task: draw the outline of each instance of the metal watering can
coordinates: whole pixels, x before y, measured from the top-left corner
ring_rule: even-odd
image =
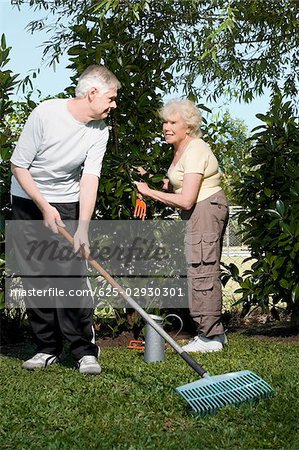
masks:
[[[145,340],[144,362],[160,362],[165,360],[165,339],[148,323],[146,323]],[[183,327],[183,323],[181,318],[175,314],[169,314],[163,318],[163,317],[151,314],[148,315],[162,328],[165,320],[169,317],[175,317],[180,320],[181,325],[180,330],[176,333],[175,338],[179,334]]]

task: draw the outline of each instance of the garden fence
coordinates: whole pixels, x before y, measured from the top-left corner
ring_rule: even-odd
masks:
[[[252,261],[243,262],[245,259],[251,256],[248,248],[244,242],[242,234],[240,232],[240,227],[238,224],[238,214],[242,211],[242,207],[238,206],[231,206],[229,209],[229,221],[224,238],[222,256],[222,262],[227,265],[231,263],[235,264],[239,268],[240,274],[251,267]],[[238,283],[230,280],[223,290],[223,299],[224,309],[230,309],[231,305],[237,300],[238,296],[234,291],[239,287]]]

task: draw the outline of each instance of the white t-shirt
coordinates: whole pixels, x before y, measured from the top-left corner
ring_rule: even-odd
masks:
[[[83,173],[92,174],[100,177],[102,162],[104,156],[109,135],[108,126],[102,121],[94,121],[83,123],[76,120],[69,111],[67,105],[68,99],[51,99],[43,102],[32,111],[25,125],[11,158],[11,162],[17,166],[28,169],[41,193],[50,202],[62,203],[75,202],[79,200],[79,181],[82,167]],[[20,197],[29,198],[13,175],[11,186],[11,194]]]
[[[202,201],[221,190],[220,181],[221,176],[219,171],[218,162],[209,145],[201,139],[193,139],[186,148],[181,157],[175,165],[172,164],[168,170],[168,177],[175,193],[181,194],[182,190],[184,174],[193,173],[202,174],[203,178],[196,202]]]

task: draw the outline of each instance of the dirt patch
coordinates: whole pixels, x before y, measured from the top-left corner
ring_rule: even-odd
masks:
[[[255,313],[241,319],[239,314],[224,316],[224,324],[227,331],[228,337],[234,333],[238,333],[247,337],[251,337],[269,341],[270,342],[299,343],[299,324],[292,323],[288,318],[281,321],[274,321],[269,315]],[[26,339],[22,339],[22,342],[16,342],[12,339],[6,339],[0,343],[0,353],[12,355],[13,354],[17,357],[23,357],[30,356],[34,351],[34,347],[31,335],[26,329]],[[133,331],[125,331],[113,338],[110,334],[106,334],[106,330],[99,328],[96,339],[97,343],[101,348],[118,347],[126,348],[131,340],[135,340]],[[176,336],[177,330],[172,330],[166,325],[166,332],[177,341],[187,341],[195,335],[195,330],[189,324]],[[138,339],[142,340],[142,336]]]
[[[252,324],[244,329],[240,329],[238,333],[248,336],[270,341],[283,342],[299,342],[299,326],[295,324],[289,322],[277,323],[275,322],[271,324]]]
[[[134,339],[133,334],[134,333],[124,332],[121,334],[113,338],[112,337],[98,338],[96,342],[101,348],[114,347],[127,347],[130,341]]]
[[[98,345],[102,348],[113,347],[127,347],[130,341],[135,339],[134,338],[133,333],[127,332],[123,332],[122,334],[114,338],[108,337],[102,338],[98,338],[96,341]],[[175,338],[176,341],[187,340],[191,339],[193,336],[190,332],[186,331],[182,331],[177,337],[175,330],[173,333],[172,331],[168,333],[171,337]]]

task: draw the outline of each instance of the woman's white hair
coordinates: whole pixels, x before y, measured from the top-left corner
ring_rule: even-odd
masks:
[[[88,91],[92,88],[97,88],[101,95],[106,92],[112,87],[116,87],[118,90],[121,86],[120,82],[112,72],[104,66],[100,65],[91,65],[82,73],[78,80],[77,85],[75,89],[75,93],[76,97],[84,97]]]
[[[200,111],[193,102],[187,99],[173,99],[168,102],[163,106],[159,112],[160,116],[163,120],[171,121],[176,114],[179,114],[185,123],[190,129],[190,136],[195,137],[201,137],[202,135],[200,128],[202,120],[202,116]]]

